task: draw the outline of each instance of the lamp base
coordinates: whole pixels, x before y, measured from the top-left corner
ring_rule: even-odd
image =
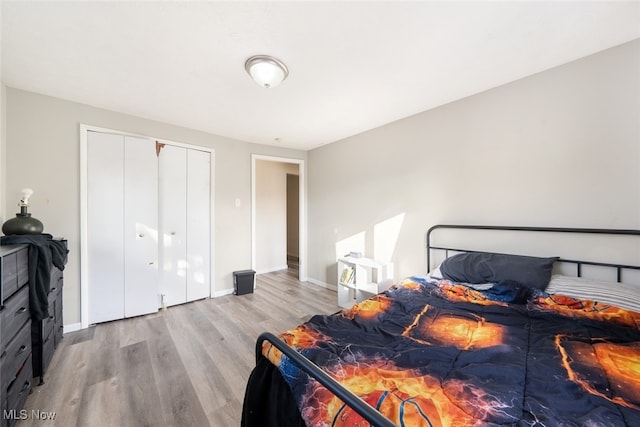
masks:
[[[2,232],[6,235],[17,235],[30,234],[41,234],[44,228],[41,221],[32,217],[30,213],[17,213],[15,218],[10,219],[5,222],[2,227]]]

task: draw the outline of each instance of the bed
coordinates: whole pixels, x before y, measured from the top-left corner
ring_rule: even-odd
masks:
[[[264,333],[256,341],[256,366],[249,379],[243,404],[242,425],[330,426],[493,426],[502,425],[533,426],[569,425],[582,426],[640,426],[640,267],[638,262],[616,262],[556,256],[558,238],[578,238],[571,245],[590,248],[583,237],[600,236],[629,247],[620,252],[636,261],[640,252],[640,230],[444,225],[436,225],[427,232],[427,267],[430,273],[405,278],[383,293],[334,314],[313,316],[309,321],[279,335]],[[476,232],[537,234],[554,243],[545,257],[463,248],[456,242],[444,245],[432,243],[435,232]],[[585,271],[601,273],[610,270],[613,280],[585,277]],[[485,245],[499,238],[482,238]]]

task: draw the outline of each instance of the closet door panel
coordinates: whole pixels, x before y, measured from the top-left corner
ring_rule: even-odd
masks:
[[[123,176],[124,166],[124,136],[94,132],[88,132],[87,148],[87,202],[88,282],[89,324],[124,318],[124,247],[122,239],[124,201],[123,196],[124,180]]]
[[[164,302],[168,306],[187,302],[187,243],[186,228],[187,218],[186,214],[187,208],[187,149],[180,147],[168,145],[164,145],[160,152],[159,159],[159,165],[160,173],[159,178],[160,216],[161,244],[160,248],[162,264],[161,268],[160,293],[164,295]]]
[[[124,278],[125,300],[125,317],[141,315],[157,311],[159,305],[158,288],[158,271],[157,266],[158,246],[158,165],[155,141],[151,140],[126,136],[124,144],[124,248],[125,270]]]
[[[187,301],[210,297],[210,210],[210,153],[191,149],[187,153],[187,163],[188,167],[187,180],[187,219],[186,223],[187,229],[187,260],[188,264],[187,277]]]

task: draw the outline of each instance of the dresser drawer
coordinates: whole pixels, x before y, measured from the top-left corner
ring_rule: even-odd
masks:
[[[50,288],[48,296],[48,304],[50,312],[50,315],[55,315],[55,311],[50,310],[55,306],[56,301],[61,298],[63,281],[62,275],[60,275],[55,281],[51,280]]]
[[[17,253],[13,253],[2,257],[2,289],[1,287],[2,302],[7,297],[12,294],[16,291],[18,287],[17,262]]]
[[[54,308],[54,304],[50,304],[49,307],[49,316],[46,318],[42,320],[42,337],[49,337],[54,328],[55,321]]]
[[[0,384],[4,388],[8,387],[18,371],[19,368],[31,354],[31,323],[29,320],[8,344],[0,356],[2,360],[2,384]]]
[[[30,319],[29,300],[29,286],[23,286],[19,291],[5,301],[5,306],[0,315],[0,349],[4,348],[10,339],[11,340],[21,327]]]
[[[28,272],[29,274],[28,257],[29,250],[27,246],[26,248],[22,249],[17,252],[17,272],[18,280],[17,287],[18,289],[29,281]]]
[[[64,331],[63,317],[62,308],[63,307],[62,302],[62,296],[61,293],[55,303],[55,323],[54,327],[55,343],[55,347],[59,344],[62,339]]]
[[[46,372],[55,350],[55,334],[51,333],[45,340],[43,344],[42,353],[42,372]]]
[[[7,410],[15,409],[18,410],[23,407],[26,400],[32,389],[32,382],[33,378],[31,354],[25,362],[19,372],[16,379],[10,385],[7,392]]]
[[[12,253],[3,256],[1,260],[2,264],[1,273],[2,271],[2,279],[1,298],[3,302],[24,284],[28,282],[28,247],[24,247]]]
[[[55,293],[59,290],[62,285],[62,271],[58,270],[55,266],[51,270],[51,278],[49,287],[50,291]]]

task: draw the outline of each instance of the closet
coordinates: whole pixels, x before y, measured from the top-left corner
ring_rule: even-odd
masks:
[[[87,315],[89,324],[153,313],[164,304],[172,305],[210,296],[210,209],[211,152],[158,143],[155,139],[88,130],[86,141],[86,267]]]

